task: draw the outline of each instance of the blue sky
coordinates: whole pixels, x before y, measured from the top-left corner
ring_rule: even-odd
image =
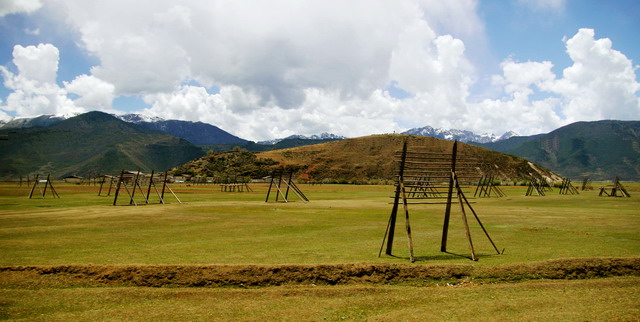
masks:
[[[612,1],[592,0],[567,1],[564,7],[560,10],[547,10],[518,5],[517,1],[488,0],[479,2],[479,11],[486,25],[487,33],[490,37],[490,45],[495,56],[500,59],[512,55],[518,60],[524,61],[529,60],[538,61],[549,60],[555,63],[558,72],[571,64],[562,42],[563,37],[571,37],[580,28],[594,28],[599,38],[610,38],[614,43],[615,49],[621,51],[636,64],[640,63],[640,44],[637,40],[640,35],[640,2],[636,0],[616,0]]]
[[[604,119],[640,119],[640,86],[637,75],[640,55],[640,1],[551,0],[473,1],[404,0],[400,1],[274,1],[267,4],[260,1],[134,1],[8,0],[0,3],[0,101],[0,119],[43,114],[69,114],[98,110],[115,113],[137,112],[165,118],[209,122],[245,139],[262,140],[296,134],[318,134],[325,131],[349,137],[394,132],[427,125],[501,134],[511,129],[520,134],[544,133],[571,122]]]

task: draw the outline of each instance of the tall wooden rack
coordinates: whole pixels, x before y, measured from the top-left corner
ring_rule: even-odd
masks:
[[[614,183],[615,184],[611,187],[601,187],[600,189],[599,196],[603,196],[604,195],[612,197],[631,197],[627,190],[625,188],[620,182],[620,181],[619,177],[616,177]]]
[[[118,198],[121,192],[121,188],[124,188],[129,197],[129,201],[128,205],[138,206],[138,202],[136,202],[136,191],[139,191],[144,199],[144,204],[150,204],[151,196],[152,195],[151,190],[153,186],[155,192],[158,197],[160,204],[165,204],[165,191],[169,191],[179,203],[183,203],[180,200],[169,186],[167,179],[168,173],[166,172],[161,180],[158,175],[155,178],[153,169],[149,177],[144,176],[139,170],[137,172],[127,171],[123,169],[118,178],[115,190],[113,205],[117,206]],[[143,188],[143,180],[148,181],[148,184],[146,194]],[[161,190],[156,185],[156,183],[159,179],[162,184]]]
[[[564,195],[570,194],[572,195],[579,194],[578,190],[573,186],[570,179],[568,178],[563,178],[562,181],[560,188],[559,194]]]
[[[499,186],[495,184],[494,175],[484,175],[478,182],[478,184],[474,193],[474,197],[491,197],[493,192],[493,196],[498,197],[505,197],[506,195],[500,188]]]
[[[53,186],[51,181],[50,179],[50,175],[47,175],[47,176],[46,180],[40,180],[39,179],[39,174],[37,174],[34,180],[34,183],[30,191],[29,195],[29,199],[32,199],[35,189],[37,188],[39,189],[41,198],[45,198],[47,191],[48,189],[53,197],[59,199],[60,197]],[[40,189],[40,185],[41,181],[43,181],[44,185],[44,189]]]
[[[409,151],[405,140],[401,153],[396,154],[398,167],[392,209],[379,254],[380,257],[384,248],[387,255],[392,255],[398,209],[401,203],[405,217],[405,228],[407,233],[410,258],[411,263],[415,261],[409,216],[409,205],[425,204],[430,205],[445,205],[441,244],[440,250],[446,253],[452,203],[458,203],[460,207],[467,240],[469,245],[472,260],[478,260],[472,240],[465,208],[470,210],[498,254],[502,253],[497,248],[471,205],[462,188],[464,184],[469,185],[479,179],[479,161],[469,156],[459,155],[457,150],[458,142],[454,141],[452,153],[441,153]]]
[[[270,197],[272,189],[274,189],[275,198],[275,202],[289,202],[289,192],[291,191],[300,198],[303,202],[309,202],[309,200],[295,183],[293,180],[294,169],[286,170],[281,168],[273,171],[271,175],[270,185],[269,186],[266,197],[265,202],[269,202]]]

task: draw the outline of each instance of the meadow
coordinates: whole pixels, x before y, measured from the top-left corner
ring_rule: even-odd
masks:
[[[439,319],[637,319],[640,315],[640,183],[624,183],[632,198],[598,197],[598,188],[575,195],[558,195],[558,188],[542,196],[525,196],[526,186],[502,186],[507,198],[475,198],[473,206],[498,248],[505,253],[497,255],[472,217],[468,217],[479,262],[471,261],[458,205],[453,207],[447,254],[439,251],[444,205],[410,205],[410,218],[416,263],[409,263],[404,218],[399,214],[393,256],[378,256],[391,208],[392,185],[299,185],[311,201],[307,203],[292,196],[289,203],[265,202],[267,184],[250,184],[254,192],[221,192],[217,185],[172,185],[182,204],[168,194],[165,205],[155,203],[141,206],[112,205],[114,196],[98,196],[98,186],[54,183],[61,199],[50,197],[28,199],[29,187],[4,182],[0,187],[0,318],[56,320],[80,319],[240,319],[244,320]],[[318,268],[346,271],[380,271],[423,272],[420,278],[380,275],[355,273],[343,278],[317,278]],[[286,277],[270,284],[244,284],[232,281],[268,273],[276,281],[279,274]],[[195,282],[201,274],[218,274],[217,280],[199,284]],[[287,280],[285,271],[299,274]],[[561,270],[574,275],[555,274]],[[198,276],[182,273],[191,270]],[[180,281],[181,276],[192,282]]]

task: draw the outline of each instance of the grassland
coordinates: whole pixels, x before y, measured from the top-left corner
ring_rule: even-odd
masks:
[[[640,315],[640,274],[637,267],[640,255],[640,184],[625,184],[633,198],[599,198],[596,190],[568,196],[550,192],[544,197],[524,197],[525,187],[502,187],[509,197],[475,199],[474,208],[499,248],[506,252],[497,256],[477,225],[472,222],[472,234],[480,261],[470,262],[459,210],[454,207],[448,253],[439,252],[443,206],[413,206],[409,209],[417,263],[409,264],[403,220],[399,220],[394,255],[377,257],[390,211],[391,186],[301,185],[311,202],[265,203],[266,184],[252,184],[253,192],[233,193],[221,192],[217,186],[172,186],[182,203],[168,197],[168,205],[112,206],[113,197],[97,196],[97,187],[56,184],[60,198],[28,199],[28,188],[10,184],[0,186],[0,318],[54,319],[240,319],[244,320],[299,319],[503,319],[637,319]],[[168,284],[164,287],[142,287],[125,279],[102,283],[103,279],[69,272],[92,268],[131,272],[146,267],[185,269],[192,267],[225,267],[249,274],[256,273],[248,268],[285,270],[294,266],[308,270],[319,265],[333,267],[348,265],[379,268],[400,267],[404,270],[460,270],[472,272],[448,278],[392,280],[387,282],[311,283],[304,278],[271,286],[227,285],[220,287],[185,287]],[[590,276],[616,276],[608,274],[562,276],[522,274],[526,271],[560,270],[558,263],[596,263],[600,270],[613,259],[625,262],[625,276],[585,279]],[[521,278],[500,277],[494,273],[521,274]],[[66,274],[50,274],[66,266]]]

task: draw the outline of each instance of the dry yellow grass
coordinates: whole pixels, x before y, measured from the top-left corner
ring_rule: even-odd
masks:
[[[373,180],[392,180],[395,174],[394,153],[402,150],[403,141],[407,140],[409,149],[416,149],[438,153],[451,153],[453,142],[430,137],[386,134],[388,135],[377,135],[334,141],[326,143],[272,151],[262,152],[257,155],[261,158],[270,158],[284,165],[296,166],[302,168],[302,176],[315,180],[329,178],[334,180],[341,179],[350,182],[369,182]],[[528,177],[530,173],[538,172],[547,176],[552,176],[546,169],[531,167],[526,160],[464,143],[459,143],[457,153],[471,155],[482,160],[482,164],[489,164],[492,171],[497,171],[497,177],[508,178],[523,178]]]

